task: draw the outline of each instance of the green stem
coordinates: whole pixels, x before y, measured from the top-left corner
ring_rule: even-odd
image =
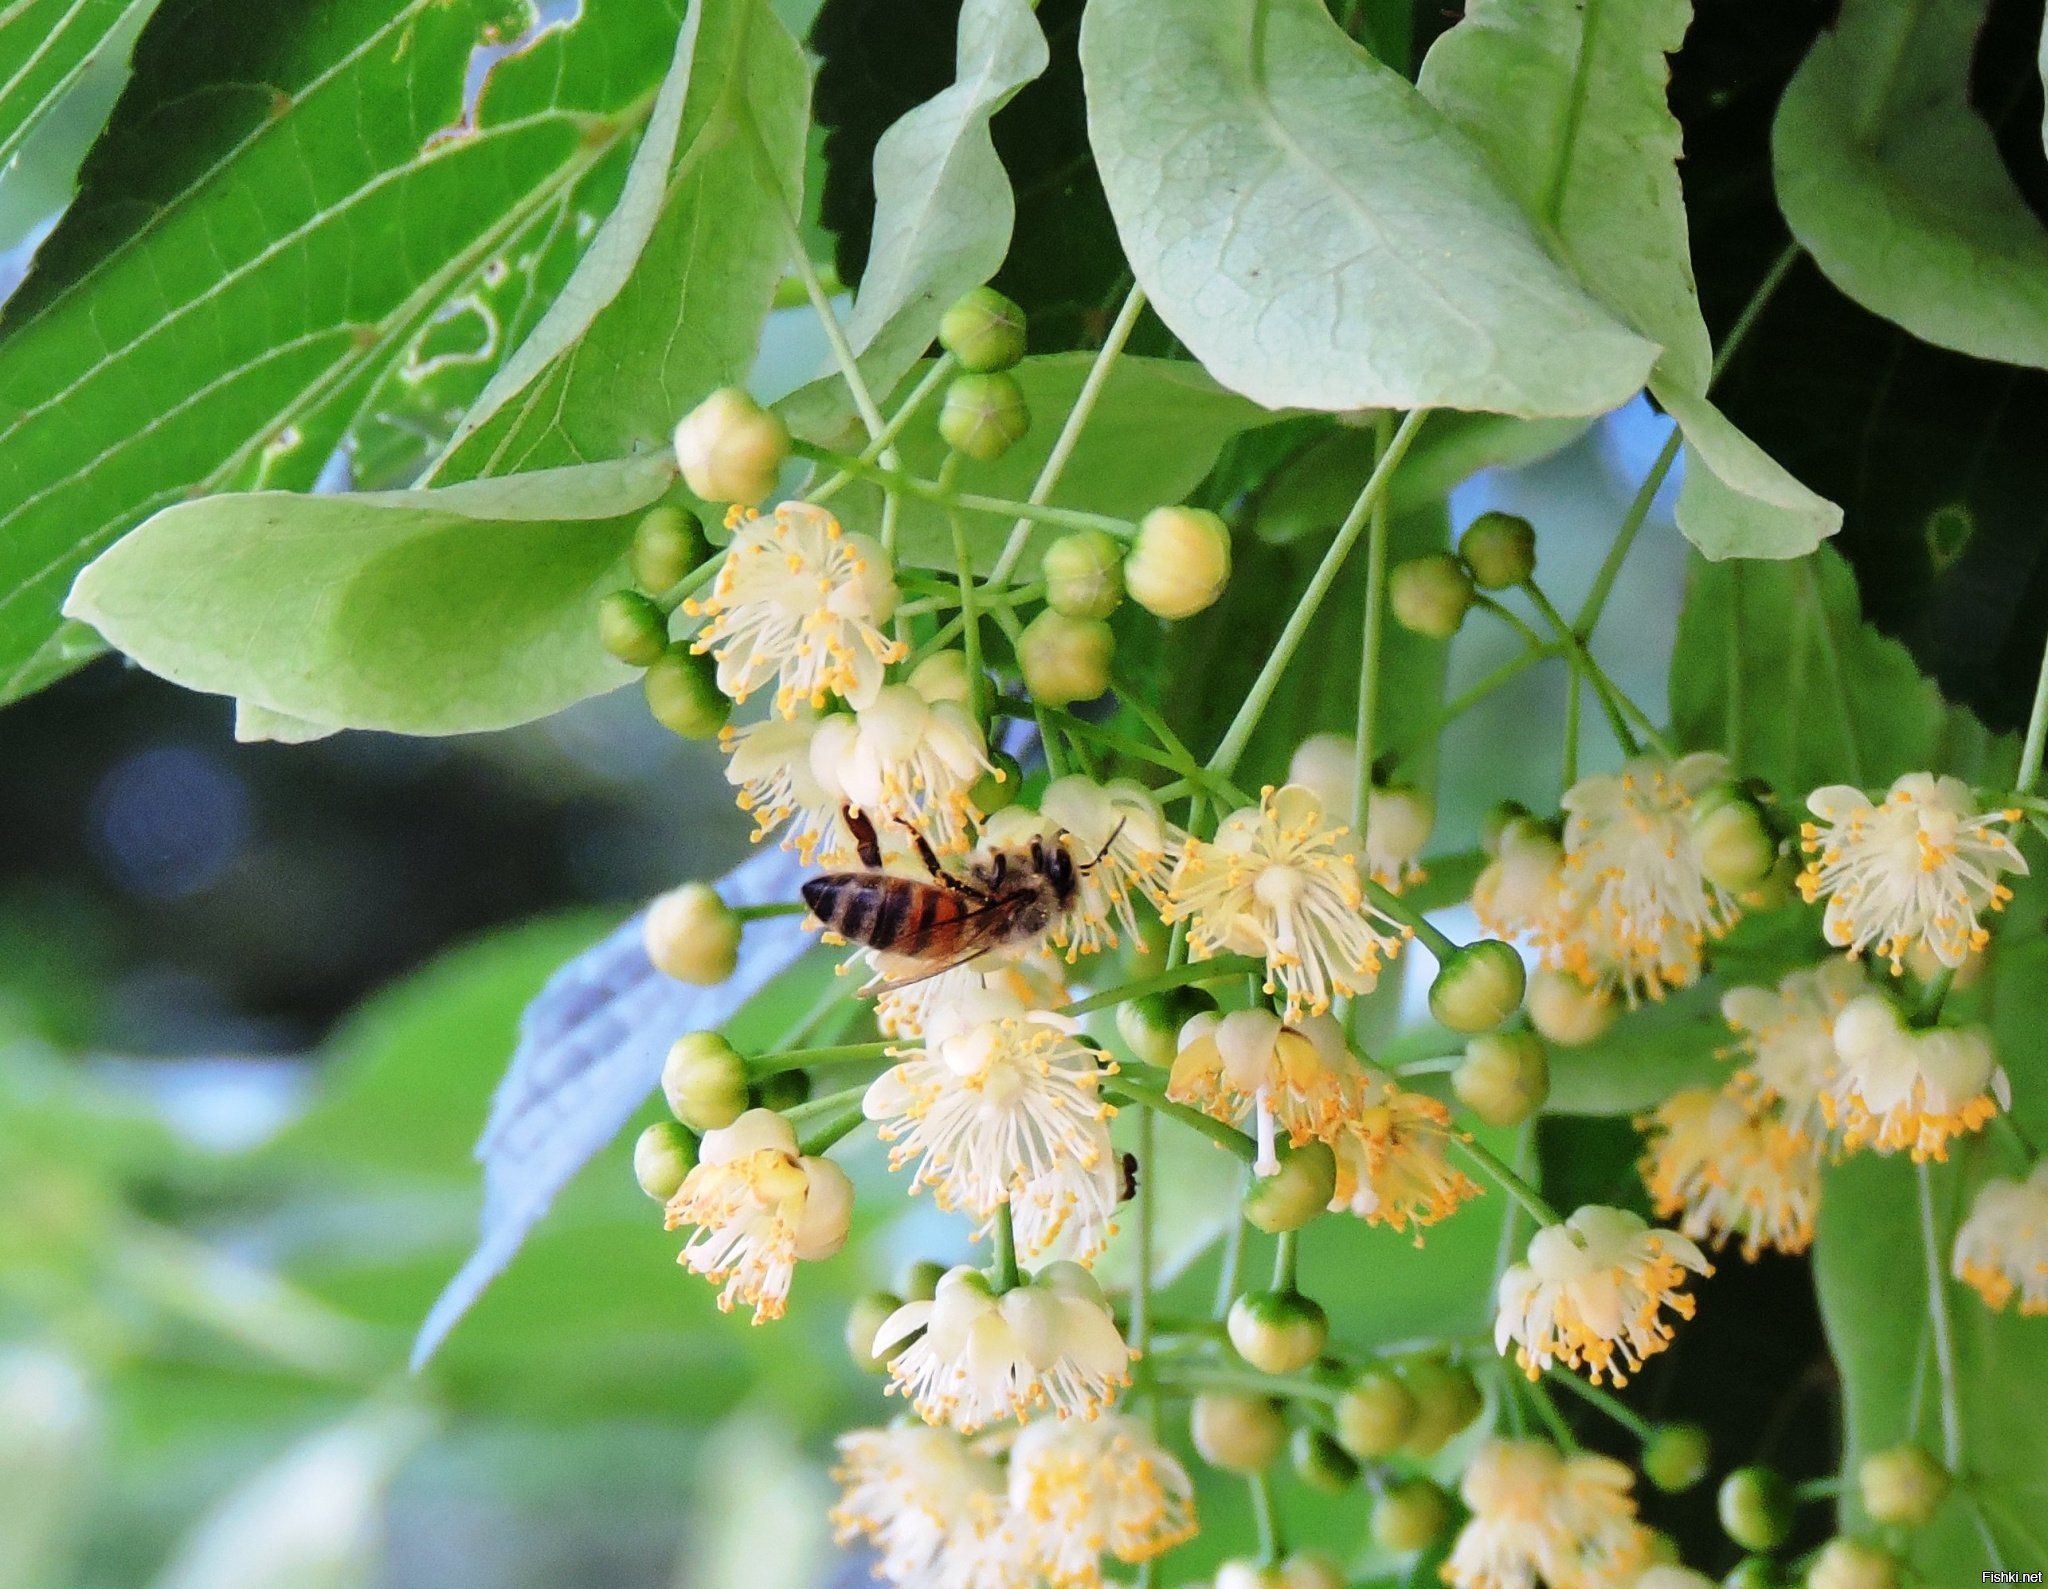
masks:
[[[822,1118],[807,1131],[799,1133],[799,1146],[804,1156],[814,1157],[822,1155],[863,1123],[865,1116],[858,1099],[843,1106],[832,1115]]]
[[[1022,1283],[1017,1259],[1013,1218],[1009,1202],[998,1205],[993,1223],[994,1254],[996,1271],[995,1286],[998,1295],[1015,1289]]]
[[[1187,745],[1173,730],[1161,713],[1147,703],[1128,681],[1113,675],[1112,686],[1120,705],[1131,711],[1155,738],[1163,750],[1175,759],[1175,765],[1185,773],[1199,772],[1200,765]]]
[[[792,261],[858,412],[871,444],[879,442],[887,428],[859,367],[858,360],[831,305],[829,297],[811,261],[799,226],[785,199],[776,206],[789,239]],[[886,442],[876,449],[886,457]]]
[[[985,683],[982,660],[980,626],[971,553],[962,517],[958,511],[949,511],[948,518],[951,530],[957,571],[963,641],[968,678],[970,710],[977,723],[986,727],[987,715],[984,703]],[[957,466],[958,453],[949,453],[941,475],[941,483],[950,485],[950,476]]]
[[[1406,415],[1386,448],[1381,451],[1370,476],[1336,534],[1209,764],[1211,771],[1232,774],[1295,651],[1300,644],[1377,503],[1387,490],[1394,472],[1419,431],[1427,411],[1417,409]]]
[[[1744,342],[1763,311],[1804,251],[1796,240],[1787,244],[1748,301],[1714,358],[1709,379],[1709,391],[1717,382]]]
[[[2044,754],[2044,747],[2048,747],[2048,646],[2044,651],[2020,760],[2016,791],[2023,795],[2032,793],[2040,778]]]
[[[956,362],[950,353],[941,353],[893,415],[889,416],[880,434],[868,443],[859,456],[863,462],[877,462],[938,388],[955,372]],[[807,497],[820,505],[857,477],[841,469]]]
[[[1104,1096],[1113,1103],[1138,1106],[1169,1117],[1230,1151],[1249,1165],[1256,1156],[1256,1145],[1246,1134],[1196,1109],[1169,1099],[1162,1090],[1120,1074],[1104,1087]]]
[[[1558,1214],[1529,1183],[1480,1143],[1461,1135],[1454,1135],[1451,1140],[1453,1145],[1475,1164],[1543,1226],[1555,1225],[1563,1222]]]
[[[1158,1168],[1156,1157],[1156,1114],[1152,1109],[1139,1110],[1134,1143],[1139,1169],[1137,1192],[1137,1226],[1135,1244],[1135,1274],[1130,1302],[1131,1344],[1144,1360],[1150,1356],[1153,1326],[1152,1292],[1154,1265],[1155,1182]],[[1156,1418],[1157,1405],[1154,1397],[1153,1410]]]
[[[1793,1489],[1794,1502],[1807,1503],[1835,1498],[1841,1493],[1842,1483],[1840,1475],[1828,1475],[1800,1481]]]
[[[1298,1232],[1289,1230],[1281,1233],[1276,1241],[1272,1287],[1275,1291],[1290,1293],[1296,1290],[1296,1272],[1298,1259],[1297,1244]]]
[[[1568,1453],[1578,1450],[1578,1441],[1540,1380],[1532,1381],[1523,1376],[1519,1386],[1560,1448]]]
[[[1578,670],[1572,667],[1568,674],[1561,775],[1564,790],[1568,793],[1577,783],[1580,746],[1582,736],[1582,707],[1583,681]]]
[[[876,463],[799,440],[792,444],[793,453],[828,464],[894,492],[965,511],[1053,524],[1069,528],[1100,529],[1127,541],[1136,528],[1131,521],[1106,515],[1024,502],[943,488],[935,481],[912,475],[883,463]]]
[[[803,901],[770,903],[738,907],[732,912],[741,923],[805,914],[809,908]]]
[[[891,1042],[880,1041],[793,1050],[750,1058],[746,1064],[748,1079],[754,1081],[789,1072],[847,1064],[871,1063],[890,1057],[890,1050],[898,1045]]]
[[[1284,1550],[1275,1505],[1268,1476],[1261,1471],[1247,1475],[1257,1534],[1259,1561],[1262,1566],[1271,1567],[1278,1563]]]
[[[1236,976],[1263,971],[1263,962],[1250,956],[1230,955],[1175,966],[1151,977],[1119,985],[1061,1007],[1056,1013],[1070,1017],[1076,1017],[1185,985],[1222,981]]]
[[[1522,587],[1557,634],[1559,644],[1567,649],[1573,667],[1582,674],[1595,693],[1607,717],[1614,736],[1626,755],[1634,756],[1640,748],[1628,725],[1631,714],[1645,731],[1645,736],[1658,751],[1668,759],[1671,753],[1642,712],[1630,703],[1592,656],[1584,641],[1568,624],[1540,587],[1529,579]]]
[[[654,605],[666,616],[671,616],[687,600],[712,583],[725,560],[725,552],[717,552],[695,568],[677,584],[653,599]]]
[[[1240,1189],[1236,1211],[1231,1215],[1225,1239],[1213,1311],[1215,1319],[1220,1323],[1227,1320],[1229,1310],[1237,1294],[1248,1225],[1241,1212],[1243,1201],[1254,1183],[1254,1172],[1248,1159],[1240,1176]]]
[[[1390,496],[1384,491],[1373,505],[1369,517],[1359,693],[1355,731],[1352,823],[1362,849],[1368,837],[1373,762],[1376,749],[1378,680],[1390,534]],[[1382,412],[1376,424],[1376,453],[1383,455],[1392,444],[1392,414]]]
[[[1205,1363],[1176,1363],[1164,1366],[1158,1377],[1163,1388],[1232,1390],[1281,1399],[1334,1403],[1342,1394],[1341,1388],[1304,1377],[1266,1375],[1250,1369],[1240,1369]]]
[[[1403,898],[1375,881],[1365,878],[1363,885],[1366,898],[1381,912],[1409,928],[1441,964],[1457,953],[1460,946],[1429,922],[1426,916]]]
[[[1619,572],[1656,497],[1678,456],[1683,437],[1675,425],[1627,510],[1572,628],[1580,638],[1590,638],[1598,623]]]
[[[1547,1378],[1570,1389],[1573,1393],[1602,1412],[1641,1441],[1647,1441],[1654,1432],[1654,1424],[1628,1407],[1609,1391],[1592,1384],[1569,1371],[1553,1367],[1546,1371]]]
[[[1517,631],[1531,649],[1541,649],[1547,644],[1541,635],[1515,612],[1497,600],[1487,595],[1476,594],[1471,604],[1476,608],[1487,612]],[[1569,642],[1559,642],[1558,649],[1569,649]]]
[[[1939,1386],[1944,1466],[1952,1473],[1962,1472],[1963,1441],[1954,1340],[1944,1273],[1938,1242],[1930,1170],[1925,1162],[1916,1165],[1918,1208],[1926,1271],[1927,1292]]]

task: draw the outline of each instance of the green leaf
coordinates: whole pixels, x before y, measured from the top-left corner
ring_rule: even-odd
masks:
[[[23,0],[0,15],[0,170],[9,168],[37,129],[105,53],[128,44],[157,0]]]
[[[82,573],[65,607],[142,665],[188,688],[227,694],[306,724],[440,735],[500,727],[540,717],[625,681],[629,675],[596,642],[595,604],[620,581],[616,568],[640,511],[662,494],[675,474],[671,458],[657,455],[415,491],[316,496],[266,492],[208,498],[164,510]],[[249,724],[285,737],[300,727],[260,715]]]
[[[1348,39],[1317,0],[1227,0],[1195,8],[1155,0],[1095,0],[1081,32],[1092,141],[1131,266],[1164,320],[1222,383],[1263,403],[1325,409],[1451,407],[1538,417],[1595,413],[1618,405],[1641,387],[1657,350],[1622,326],[1551,260],[1472,144],[1405,80]]]
[[[1855,301],[1931,343],[1996,361],[2048,368],[2048,233],[2008,174],[1992,132],[1971,105],[1972,56],[1989,0],[1847,0],[1832,31],[1822,33],[1784,94],[1773,130],[1772,151],[1778,202],[1793,233],[1831,280]]]
[[[77,664],[81,631],[58,629],[57,610],[77,569],[156,508],[238,481],[307,487],[374,381],[460,285],[501,257],[543,220],[574,205],[581,184],[644,123],[675,24],[665,5],[601,8],[498,64],[473,124],[461,123],[468,53],[504,9],[485,0],[417,0],[399,7],[345,0],[307,12],[252,4],[166,7],[137,44],[134,77],[83,172],[81,193],[0,322],[0,699],[25,693]]]
[[[706,392],[744,377],[789,244],[779,207],[792,207],[801,191],[809,75],[800,48],[765,0],[694,1],[619,200],[557,298],[461,421],[433,477],[444,481],[553,466],[665,447],[676,420]]]
[[[993,276],[1008,249],[1016,209],[1011,187],[990,135],[990,120],[1017,91],[1043,73],[1050,56],[1028,0],[969,0],[960,10],[955,83],[902,117],[877,143],[874,158],[875,215],[867,263],[845,332],[870,393],[892,389],[924,353],[936,334],[939,319],[955,299]],[[853,409],[843,377],[828,375],[790,396],[781,407],[793,431],[823,444],[843,442]]]
[[[1676,515],[1681,532],[1711,558],[1803,556],[1841,526],[1841,511],[1812,493],[1737,431],[1706,399],[1714,360],[1693,277],[1685,207],[1679,180],[1680,128],[1667,103],[1668,56],[1679,48],[1692,16],[1691,0],[1475,0],[1462,21],[1434,44],[1420,74],[1420,90],[1483,148],[1512,193],[1579,279],[1663,350],[1651,375],[1650,390],[1686,432],[1688,468]]]

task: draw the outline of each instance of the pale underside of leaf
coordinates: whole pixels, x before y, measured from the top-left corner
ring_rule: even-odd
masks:
[[[1686,440],[1686,465],[1675,515],[1679,530],[1708,558],[1786,559],[1807,555],[1842,527],[1843,510],[1805,487],[1721,414],[1709,399],[1653,375],[1650,391],[1678,424]]]
[[[157,0],[19,0],[0,15],[0,171],[11,163],[48,114],[58,106],[104,50],[128,43]]]

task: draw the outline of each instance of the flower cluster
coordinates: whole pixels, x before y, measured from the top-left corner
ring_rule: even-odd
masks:
[[[1470,1513],[1441,1572],[1453,1589],[1528,1589],[1538,1577],[1552,1589],[1609,1589],[1630,1583],[1650,1559],[1652,1535],[1637,1519],[1630,1470],[1610,1458],[1585,1452],[1566,1456],[1544,1441],[1494,1440],[1473,1453],[1460,1489]]]

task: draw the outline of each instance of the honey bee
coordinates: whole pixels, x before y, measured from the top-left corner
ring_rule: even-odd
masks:
[[[1109,844],[1089,862],[1077,862],[1063,835],[1034,836],[1028,846],[994,847],[973,860],[965,876],[947,871],[922,833],[909,827],[915,850],[931,881],[884,872],[876,829],[865,814],[848,806],[842,813],[865,871],[827,873],[804,882],[803,900],[823,927],[858,945],[917,963],[916,973],[890,985],[903,986],[960,966],[991,950],[1032,941],[1046,934],[1072,907],[1083,875],[1099,863]]]

